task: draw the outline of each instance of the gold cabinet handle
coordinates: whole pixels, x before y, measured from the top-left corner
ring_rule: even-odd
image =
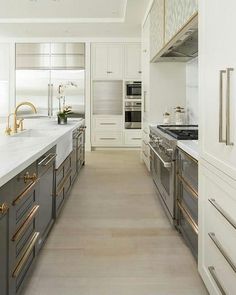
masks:
[[[31,222],[35,217],[35,216],[39,209],[39,205],[34,206],[33,208],[29,214],[27,218],[23,224],[19,230],[18,228],[18,230],[12,238],[12,240],[13,242],[18,240],[23,234],[26,230]]]
[[[0,214],[4,215],[8,212],[9,208],[8,204],[6,203],[2,203],[4,204],[0,205]]]
[[[36,232],[33,236],[31,240],[30,241],[29,245],[24,254],[22,258],[17,266],[14,271],[12,275],[13,278],[17,278],[21,271],[28,259],[30,255],[33,250],[38,238],[40,233],[38,232]]]
[[[12,203],[13,206],[17,205],[20,201],[21,203],[21,200],[25,198],[30,191],[32,190],[37,183],[39,179],[40,178],[36,178],[36,180],[31,183],[25,190],[25,191],[18,196]]]
[[[30,172],[26,172],[24,176],[24,182],[27,183],[28,181],[32,181],[35,182],[37,178],[36,172],[35,174],[34,172],[31,176],[29,173]]]

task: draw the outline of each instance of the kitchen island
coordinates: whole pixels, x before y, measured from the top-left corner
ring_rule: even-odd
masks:
[[[55,119],[44,119],[26,120],[26,130],[10,136],[4,136],[4,126],[0,126],[1,131],[0,140],[0,158],[1,162],[0,173],[0,232],[1,236],[0,271],[0,289],[2,295],[9,295],[20,294],[23,287],[33,267],[37,256],[45,241],[69,194],[73,184],[80,170],[84,163],[84,132],[85,128],[83,119],[74,120],[69,120],[67,125],[58,125]]]

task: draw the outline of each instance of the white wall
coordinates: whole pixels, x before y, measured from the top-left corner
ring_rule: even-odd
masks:
[[[193,124],[198,124],[198,60],[196,57],[196,59],[189,61],[186,65],[186,99],[187,119],[188,123]]]
[[[149,121],[151,124],[162,123],[163,119],[163,112],[168,111],[171,115],[172,122],[174,122],[174,107],[179,106],[185,107],[186,103],[186,67],[185,63],[175,62],[163,62],[159,63],[151,63],[150,66],[150,116]]]

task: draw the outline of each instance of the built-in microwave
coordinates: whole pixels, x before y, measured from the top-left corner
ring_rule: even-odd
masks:
[[[139,81],[127,81],[126,84],[126,99],[141,99],[141,82]]]

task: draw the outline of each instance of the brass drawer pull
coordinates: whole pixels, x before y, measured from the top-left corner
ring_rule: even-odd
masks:
[[[219,290],[221,293],[221,295],[227,295],[227,294],[223,288],[218,278],[217,277],[215,270],[216,269],[212,266],[209,266],[208,269],[217,286]]]
[[[100,123],[100,125],[118,125],[115,123]]]
[[[57,154],[50,154],[50,156],[49,160],[45,163],[43,163],[43,166],[46,166],[50,163],[56,158]]]
[[[64,186],[67,181],[71,175],[72,171],[72,169],[69,170],[69,171],[62,182],[60,186],[60,188],[56,193],[56,197],[59,196],[64,188]]]
[[[24,182],[27,183],[29,181],[34,181],[32,182],[36,181],[37,177],[36,173],[34,173],[30,176],[29,172],[26,172],[24,176]]]
[[[28,186],[25,191],[18,196],[13,202],[12,205],[14,206],[18,204],[20,202],[21,202],[22,199],[27,196],[28,193],[32,190],[39,180],[39,178],[38,178]]]
[[[40,233],[38,232],[36,232],[33,236],[31,240],[30,241],[29,245],[24,254],[22,258],[19,262],[12,275],[13,278],[17,278],[20,273],[30,255],[33,250],[34,247],[36,243]]]
[[[198,199],[198,194],[192,186],[190,186],[188,182],[179,174],[178,173],[178,177],[180,181],[183,185],[188,191],[195,199]]]
[[[198,235],[198,227],[192,218],[184,207],[184,206],[179,203],[181,202],[177,202],[178,206],[182,213],[184,215],[188,222],[191,227],[196,234]]]
[[[6,203],[2,203],[4,204],[0,205],[0,214],[4,215],[8,212],[9,208],[8,204]]]
[[[236,224],[234,220],[230,217],[228,213],[226,213],[224,209],[214,200],[216,199],[210,198],[212,199],[208,199],[208,200],[216,209],[233,227],[235,230],[236,228]]]
[[[15,241],[19,239],[25,231],[31,222],[34,218],[39,209],[39,207],[41,206],[37,205],[36,206],[35,205],[29,214],[22,226],[20,227],[12,238],[12,241]]]
[[[227,261],[235,273],[236,273],[236,267],[234,263],[233,263],[231,259],[228,255],[225,250],[216,237],[215,233],[208,233],[209,236],[216,246],[221,253]]]

